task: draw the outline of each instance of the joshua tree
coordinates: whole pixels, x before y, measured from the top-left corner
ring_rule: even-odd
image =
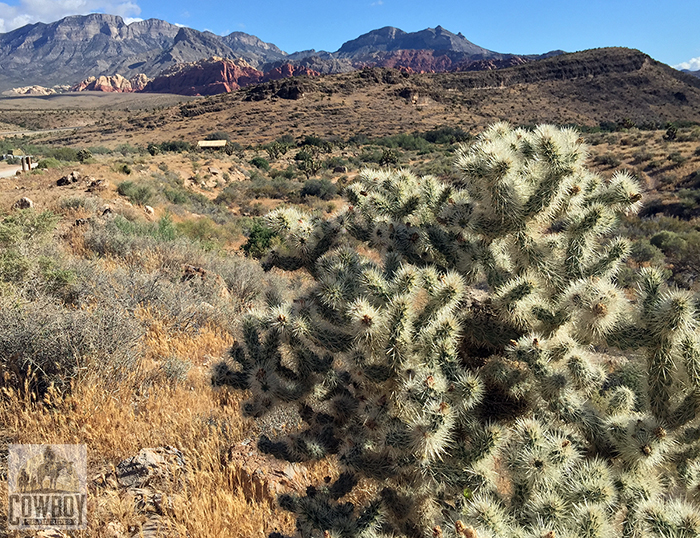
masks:
[[[289,208],[269,214],[266,222],[283,241],[264,261],[265,266],[308,271],[316,281],[309,291],[292,302],[271,299],[268,309],[249,313],[241,327],[241,343],[231,350],[231,361],[216,366],[213,383],[252,391],[243,412],[258,417],[284,404],[297,406],[305,427],[287,439],[259,439],[261,450],[294,462],[336,455],[344,471],[335,483],[309,488],[304,497],[281,496],[280,506],[296,513],[301,537],[420,536],[508,537],[700,536],[700,420],[700,353],[696,305],[689,293],[666,288],[658,271],[644,269],[637,294],[617,287],[615,276],[629,249],[628,241],[613,234],[618,215],[638,211],[642,200],[638,184],[624,172],[605,180],[585,169],[586,148],[576,131],[543,125],[532,132],[497,123],[457,154],[462,181],[454,185],[402,171],[368,170],[345,190],[351,206],[329,222]],[[361,507],[342,501],[362,477],[380,484],[377,497]]]

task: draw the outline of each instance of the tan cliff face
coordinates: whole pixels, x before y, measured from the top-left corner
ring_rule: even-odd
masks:
[[[118,73],[112,76],[101,76],[97,77],[93,76],[88,78],[71,88],[71,91],[94,91],[107,92],[128,93],[142,90],[149,81],[145,74],[139,74],[129,79],[127,79]]]

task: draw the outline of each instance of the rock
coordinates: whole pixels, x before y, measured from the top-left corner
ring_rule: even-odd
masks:
[[[74,226],[82,226],[86,225],[90,223],[90,219],[88,218],[79,218],[74,222]]]
[[[119,522],[111,522],[106,525],[105,534],[106,538],[127,538],[127,531],[123,525]]]
[[[127,79],[120,74],[116,74],[111,76],[105,76],[103,75],[98,77],[92,76],[84,80],[71,88],[71,91],[94,91],[124,93],[129,93],[142,90],[146,85],[149,79],[143,74],[137,75],[131,79]]]
[[[221,171],[218,169],[214,167],[208,167],[208,172],[212,175],[221,175]]]
[[[146,214],[151,216],[155,214],[155,213],[154,209],[150,206],[147,205],[143,207]]]
[[[86,192],[96,192],[106,190],[109,186],[109,182],[104,179],[92,179],[89,183]]]
[[[145,92],[172,93],[183,95],[213,95],[221,93],[227,93],[245,86],[259,83],[263,77],[263,72],[256,69],[242,59],[232,60],[214,56],[208,59],[185,63],[179,63],[162,72],[154,79],[148,82],[144,90]]]
[[[117,465],[115,472],[118,485],[124,488],[133,496],[137,512],[147,516],[147,520],[141,527],[140,532],[131,535],[147,538],[159,536],[175,537],[179,536],[172,522],[164,516],[172,511],[173,506],[172,497],[177,495],[183,489],[187,470],[187,464],[182,453],[174,447],[143,448],[137,456],[124,460]]]
[[[301,76],[315,77],[320,76],[319,72],[300,65],[294,65],[289,63],[285,63],[279,67],[266,72],[263,78],[263,82],[274,80],[281,80],[279,79]]]
[[[69,175],[64,176],[57,180],[56,185],[59,186],[66,186],[78,182],[81,178],[80,173],[76,171],[72,171]]]
[[[230,448],[227,457],[227,466],[233,469],[233,483],[240,488],[249,502],[266,503],[274,507],[278,494],[291,492],[300,493],[305,490],[308,479],[304,468],[295,464],[281,461],[270,455],[262,454],[253,441],[245,441]]]
[[[113,213],[113,210],[111,206],[110,205],[106,205],[102,207],[101,212],[101,216],[105,216]]]
[[[56,93],[55,89],[49,88],[44,87],[37,85],[15,88],[6,93],[13,95],[51,95]]]
[[[333,171],[335,173],[346,173],[347,171],[347,167],[343,166],[336,166]]]
[[[210,282],[218,287],[218,296],[226,300],[230,299],[230,293],[227,285],[221,276],[213,272],[200,267],[188,264],[183,264],[183,275],[181,278],[181,282],[188,282],[196,279],[200,279],[204,282]]]
[[[186,462],[182,453],[175,448],[166,446],[157,448],[146,448],[141,450],[138,455],[120,462],[116,468],[116,474],[119,485],[132,490],[148,488],[169,491],[173,485],[181,480],[186,468]]]
[[[27,209],[32,208],[34,207],[34,203],[31,199],[27,197],[23,197],[15,202],[12,206],[12,209]]]

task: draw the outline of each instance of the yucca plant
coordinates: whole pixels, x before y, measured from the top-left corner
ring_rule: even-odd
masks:
[[[700,353],[696,304],[688,293],[667,288],[657,270],[643,270],[636,295],[616,286],[616,274],[629,251],[629,242],[613,233],[619,216],[638,211],[642,198],[638,184],[625,172],[605,179],[585,169],[586,146],[574,130],[545,126],[529,131],[498,123],[459,151],[456,163],[462,178],[457,185],[403,171],[367,170],[345,190],[350,206],[330,221],[289,208],[268,214],[267,223],[283,241],[266,259],[263,266],[306,271],[316,280],[312,288],[292,302],[273,299],[267,309],[249,313],[241,326],[241,343],[231,350],[231,360],[214,368],[213,383],[252,391],[243,412],[259,417],[281,406],[296,405],[305,427],[287,439],[260,438],[260,449],[290,461],[308,461],[336,454],[344,470],[336,483],[309,488],[305,497],[282,496],[280,506],[295,512],[302,537],[448,536],[509,537],[700,536],[700,419]],[[379,495],[364,507],[342,501],[362,476],[381,483]]]

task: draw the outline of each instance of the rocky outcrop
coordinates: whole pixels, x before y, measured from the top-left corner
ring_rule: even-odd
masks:
[[[56,90],[52,88],[47,88],[42,86],[36,85],[29,86],[14,88],[4,93],[9,96],[16,95],[48,95],[57,94]]]
[[[27,197],[23,197],[15,202],[12,206],[12,209],[29,209],[34,207],[34,203],[31,199]]]
[[[262,82],[300,76],[309,76],[313,77],[322,75],[320,73],[304,66],[289,64],[291,63],[286,63],[265,73],[262,79]]]
[[[129,79],[117,74],[111,76],[100,76],[98,77],[92,76],[71,88],[71,91],[94,91],[124,93],[129,93],[143,90],[149,81],[145,74],[139,74]]]
[[[242,60],[231,60],[218,57],[213,57],[206,60],[196,62],[180,64],[168,70],[148,83],[143,91],[159,93],[173,93],[183,95],[212,95],[230,92],[239,88],[260,82],[264,74]]]

